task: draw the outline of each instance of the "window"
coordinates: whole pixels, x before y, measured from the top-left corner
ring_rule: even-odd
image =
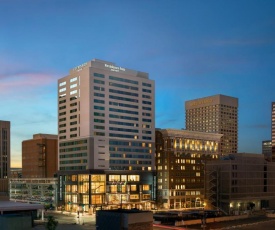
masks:
[[[59,82],[59,87],[66,85],[66,82],[61,82],[60,84]]]
[[[151,84],[147,83],[144,83],[143,81],[142,86],[151,87]]]
[[[137,194],[132,194],[134,195],[130,195],[130,199],[134,199],[138,200],[139,199],[139,195]]]
[[[94,76],[100,78],[104,78],[105,77],[104,74],[94,73]]]
[[[70,85],[70,89],[77,87],[77,84],[72,84],[74,85]]]
[[[70,79],[70,83],[71,82],[77,81],[77,77],[73,77],[75,78]]]
[[[101,84],[105,84],[105,82],[101,80],[95,79],[94,78],[94,83]]]
[[[59,91],[60,93],[66,91],[66,87],[64,88],[59,89]]]
[[[119,78],[120,77],[109,76],[109,79],[118,81],[123,82],[134,84],[138,85],[138,81],[135,81],[127,79]]]
[[[147,89],[142,89],[142,92],[151,93],[151,90]]]
[[[150,190],[150,186],[148,185],[143,185],[143,191],[147,191]]]
[[[105,101],[104,100],[94,99],[95,104],[96,103],[105,104]]]
[[[131,192],[132,191],[137,191],[137,186],[135,185],[130,185]]]

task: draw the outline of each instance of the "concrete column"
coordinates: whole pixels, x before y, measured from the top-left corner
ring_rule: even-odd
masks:
[[[44,221],[44,209],[42,209],[41,212],[41,220]]]

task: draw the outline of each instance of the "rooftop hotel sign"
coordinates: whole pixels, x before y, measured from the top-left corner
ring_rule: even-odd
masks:
[[[118,72],[122,71],[125,72],[125,68],[119,67],[113,65],[107,64],[105,64],[105,67],[110,69],[110,71]]]
[[[84,63],[74,68],[73,67],[73,71],[78,71],[82,70],[83,67],[87,66],[88,63],[86,63],[88,62]]]

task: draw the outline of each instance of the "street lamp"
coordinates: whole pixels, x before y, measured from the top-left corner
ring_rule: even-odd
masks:
[[[207,204],[203,203],[203,215],[201,219],[201,225],[202,229],[206,230],[204,229],[206,229],[206,222],[205,209],[205,205]]]

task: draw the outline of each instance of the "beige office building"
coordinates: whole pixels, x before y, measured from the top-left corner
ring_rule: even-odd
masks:
[[[132,70],[118,66],[111,62],[94,59],[72,69],[71,68],[69,75],[58,80],[58,120],[59,142],[59,170],[65,171],[72,170],[109,170],[132,170],[149,171],[154,170],[154,150],[155,106],[154,97],[155,93],[154,81],[149,79],[148,73]]]
[[[2,179],[9,178],[10,174],[10,121],[1,121],[0,119],[0,179]]]
[[[237,153],[238,149],[238,99],[236,98],[223,95],[216,95],[188,101],[185,102],[186,122],[186,129],[196,131],[214,133],[219,133],[223,135],[220,148],[221,154],[233,153]]]

